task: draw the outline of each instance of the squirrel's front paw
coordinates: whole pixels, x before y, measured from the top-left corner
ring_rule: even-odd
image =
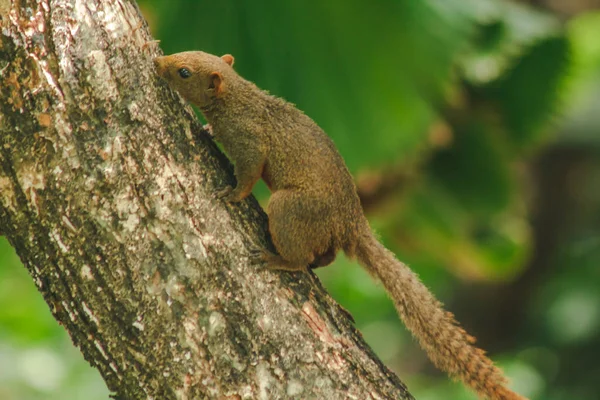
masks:
[[[236,203],[242,201],[246,196],[237,188],[232,188],[230,185],[221,190],[216,193],[217,198],[218,198],[230,203]]]
[[[215,195],[218,199],[222,199],[227,201],[230,199],[228,199],[233,191],[233,190],[232,186],[229,186],[229,185],[224,188],[216,192]]]

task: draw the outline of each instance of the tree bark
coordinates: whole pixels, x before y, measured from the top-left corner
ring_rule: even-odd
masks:
[[[326,293],[313,273],[276,273],[248,262],[249,248],[269,245],[265,215],[253,198],[234,206],[215,199],[212,193],[233,180],[230,165],[198,123],[191,110],[154,75],[151,59],[158,54],[157,46],[145,45],[152,39],[133,0],[0,0],[2,35],[0,41],[0,232],[10,240],[54,314],[90,363],[99,370],[116,399],[272,399],[291,398],[354,399],[412,398],[402,383],[374,356],[346,315]]]

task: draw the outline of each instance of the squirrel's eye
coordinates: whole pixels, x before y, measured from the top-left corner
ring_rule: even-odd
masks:
[[[192,76],[192,73],[186,68],[180,68],[178,71],[179,76],[185,79],[186,78],[188,78]]]

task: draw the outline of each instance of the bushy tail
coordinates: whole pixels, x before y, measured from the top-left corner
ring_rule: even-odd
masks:
[[[513,392],[505,386],[506,380],[502,373],[485,354],[483,350],[473,346],[475,339],[459,326],[452,313],[444,310],[442,305],[425,286],[411,269],[401,262],[375,238],[368,227],[363,234],[356,249],[356,254],[359,261],[369,272],[380,280],[391,297],[402,320],[426,352],[433,363],[440,369],[447,372],[452,378],[460,380],[473,389],[481,397],[493,400],[526,400],[525,398]]]

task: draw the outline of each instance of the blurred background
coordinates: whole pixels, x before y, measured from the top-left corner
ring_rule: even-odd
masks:
[[[533,399],[600,399],[600,121],[600,0],[450,0],[292,1],[266,0],[256,2],[139,0],[140,5],[165,53],[198,49],[217,54],[233,53],[239,73],[262,87],[297,104],[333,138],[355,176],[366,212],[386,246],[412,267],[509,375],[515,389]],[[54,321],[26,271],[4,239],[0,238],[0,399],[108,399],[108,392],[98,373],[87,365],[61,327]],[[433,368],[407,333],[386,295],[358,266],[340,257],[333,266],[316,271],[335,298],[354,315],[358,327],[384,362],[404,380],[417,400],[476,398]],[[254,192],[264,205],[269,195],[263,184]]]

